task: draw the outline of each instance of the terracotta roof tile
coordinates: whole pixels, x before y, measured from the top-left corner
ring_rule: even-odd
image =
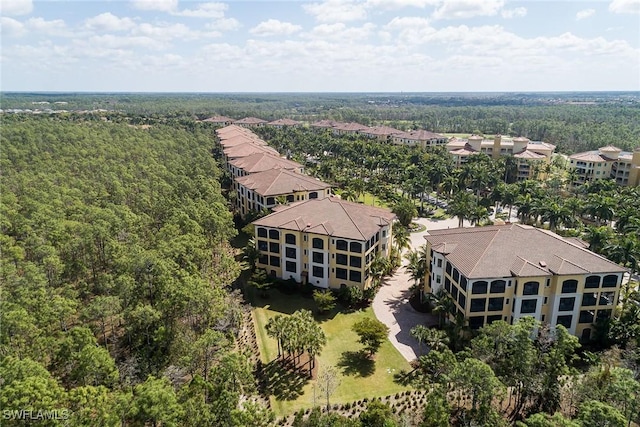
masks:
[[[329,189],[330,185],[312,177],[284,169],[272,169],[237,178],[236,182],[254,191],[258,194],[264,196],[274,196],[288,194],[299,191],[315,191]]]

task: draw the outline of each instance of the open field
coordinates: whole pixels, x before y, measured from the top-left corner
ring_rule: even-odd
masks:
[[[372,309],[353,311],[340,310],[339,306],[330,313],[316,317],[327,337],[327,344],[317,359],[318,373],[330,366],[335,368],[340,374],[340,385],[330,398],[331,403],[346,403],[368,397],[384,396],[408,389],[394,382],[394,375],[402,370],[411,370],[408,363],[389,341],[385,341],[373,360],[361,356],[359,350],[363,347],[357,340],[357,335],[351,331],[351,326],[356,322],[366,317],[375,318]],[[254,317],[262,359],[266,369],[271,369],[269,390],[273,392],[271,399],[272,407],[278,416],[290,414],[300,409],[314,407],[314,391],[315,381],[285,372],[275,360],[277,356],[277,342],[266,335],[264,328],[269,319],[279,314],[290,314],[301,308],[314,310],[314,301],[297,294],[287,295],[278,290],[269,290],[269,298],[265,299],[255,298]],[[315,405],[326,404],[326,400],[316,391]]]

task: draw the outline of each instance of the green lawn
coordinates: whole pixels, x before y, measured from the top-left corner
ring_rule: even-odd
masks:
[[[385,202],[378,197],[374,197],[371,193],[365,193],[359,197],[358,201],[359,201],[366,205],[373,206],[375,202],[375,206],[384,207],[389,207]]]
[[[351,331],[351,326],[356,322],[366,317],[374,317],[373,311],[369,308],[365,310],[351,312],[335,310],[329,314],[316,317],[327,336],[327,344],[316,361],[320,372],[327,366],[334,366],[340,374],[340,385],[331,398],[331,403],[347,403],[367,397],[373,397],[394,394],[408,388],[394,382],[394,375],[402,370],[409,371],[411,367],[389,341],[385,341],[373,361],[362,357],[359,351],[362,347],[357,341],[357,335]],[[278,416],[288,415],[300,409],[314,407],[314,381],[284,371],[274,360],[277,356],[277,342],[266,335],[264,327],[270,318],[278,314],[289,314],[300,308],[315,310],[313,299],[303,297],[298,294],[286,295],[277,290],[270,290],[268,299],[255,298],[254,316],[262,359],[270,376],[269,389],[272,393],[271,402],[273,408]],[[317,406],[324,402],[318,391],[316,401]]]

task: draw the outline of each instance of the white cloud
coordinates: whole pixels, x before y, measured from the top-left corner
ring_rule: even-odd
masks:
[[[609,11],[616,13],[635,14],[640,14],[640,0],[613,0],[609,5]]]
[[[299,25],[296,25],[288,22],[284,22],[274,19],[270,19],[260,23],[249,31],[252,35],[253,34],[260,36],[288,35],[295,33],[301,30],[303,28]]]
[[[445,0],[436,10],[433,14],[434,19],[466,19],[478,16],[494,16],[501,10],[505,2],[504,0]]]
[[[205,28],[221,32],[232,31],[236,30],[242,27],[242,25],[239,21],[234,18],[223,18],[215,21],[211,23],[205,24]]]
[[[5,16],[10,16],[23,15],[31,13],[33,9],[33,5],[32,0],[0,0],[0,13]]]
[[[526,15],[528,10],[524,7],[518,7],[514,9],[508,9],[502,10],[501,15],[503,18],[508,19],[527,16]]]
[[[72,32],[68,30],[64,21],[59,19],[55,20],[47,21],[42,18],[38,17],[39,18],[31,18],[28,20],[26,22],[27,27],[35,32],[43,34],[50,36],[67,36],[72,35]]]
[[[578,11],[576,14],[576,20],[582,20],[590,17],[594,15],[595,13],[595,9],[583,9],[585,10]]]
[[[408,7],[423,8],[430,6],[437,5],[442,0],[366,0],[366,7],[370,8],[383,9],[399,9]]]
[[[321,24],[313,28],[311,32],[305,34],[304,38],[322,41],[339,41],[343,44],[353,44],[354,42],[366,40],[373,34],[373,30],[377,27],[371,23],[367,23],[359,27],[348,27],[342,23],[336,23],[332,24]]]
[[[84,25],[87,29],[110,32],[115,31],[128,31],[136,26],[135,22],[130,18],[126,17],[124,18],[120,18],[108,12],[86,19]]]
[[[160,42],[156,39],[146,36],[119,36],[108,34],[105,35],[93,36],[88,39],[87,42],[79,42],[79,45],[89,49],[93,48],[97,51],[112,50],[130,50],[140,48],[147,50],[155,50],[159,51],[168,47],[168,43]]]
[[[303,9],[308,13],[314,16],[317,21],[325,23],[346,22],[365,19],[367,15],[365,4],[350,0],[326,0],[321,3],[312,3],[303,5]]]
[[[132,0],[132,4],[134,8],[141,10],[153,10],[167,12],[172,12],[176,10],[178,5],[178,0]]]
[[[2,16],[4,17],[0,17],[0,27],[3,37],[18,37],[24,35],[26,31],[24,24],[12,18],[6,17]]]
[[[227,4],[215,2],[210,2],[208,3],[203,3],[199,4],[195,9],[185,9],[181,11],[172,13],[175,15],[188,17],[207,18],[223,18],[225,13],[228,8]],[[172,9],[168,9],[171,11]]]
[[[188,39],[194,39],[198,37],[198,33],[192,30],[184,24],[179,23],[173,24],[163,23],[158,25],[154,25],[147,23],[142,23],[135,28],[132,32],[132,35],[136,35],[148,37],[157,40]]]

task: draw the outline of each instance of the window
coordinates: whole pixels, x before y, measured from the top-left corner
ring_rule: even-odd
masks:
[[[484,326],[484,316],[471,316],[473,317],[469,317],[469,325],[470,329],[478,329]]]
[[[342,268],[336,268],[336,278],[343,279],[347,280],[347,270]]]
[[[539,283],[534,281],[532,281],[524,283],[523,288],[523,295],[537,295],[539,291]]]
[[[297,249],[295,248],[291,248],[287,247],[286,249],[285,247],[285,256],[288,258],[294,258],[294,260],[297,256]]]
[[[597,318],[597,321],[603,321],[611,318],[612,310],[610,309],[600,309],[602,310],[598,310],[596,318]]]
[[[451,282],[449,278],[447,277],[445,277],[445,289],[449,292],[451,292]],[[439,274],[437,277],[438,278],[440,278]],[[437,283],[439,283],[438,281]]]
[[[461,275],[460,278],[460,285],[461,289],[467,290],[467,278],[465,276]]]
[[[295,200],[293,195],[287,195],[286,198],[287,202],[289,202],[289,203],[294,201]]]
[[[317,199],[318,197],[318,193],[316,192],[310,192],[309,195],[309,199]]]
[[[324,262],[324,254],[321,252],[312,251],[312,260],[314,263],[318,263],[323,264]]]
[[[470,301],[470,311],[473,312],[481,312],[485,311],[486,302],[486,298],[472,298]]]
[[[614,304],[614,300],[615,294],[614,292],[601,292],[600,295],[599,301],[599,305],[610,305]]]
[[[447,261],[446,266],[446,268],[445,269],[447,274],[451,275],[452,270],[452,266],[450,262]]]
[[[441,277],[440,275],[436,275],[436,283],[441,283]],[[449,288],[450,286],[450,281],[449,283]],[[449,280],[448,278],[445,280]]]
[[[505,292],[506,282],[503,280],[495,280],[491,282],[490,291],[490,293],[503,293]]]
[[[572,319],[572,315],[560,315],[562,316],[558,316],[556,325],[563,325],[566,329],[571,327]]]
[[[275,242],[270,242],[269,245],[269,252],[275,253],[279,253],[279,243]]]
[[[598,276],[588,276],[585,281],[585,288],[599,288],[600,284],[600,277]]]
[[[362,244],[358,242],[351,242],[350,245],[350,252],[362,253]]]
[[[276,256],[270,256],[269,259],[269,263],[271,266],[278,267],[280,266],[280,257]]]
[[[486,281],[477,281],[472,284],[472,294],[487,294],[488,284]]]
[[[357,282],[361,282],[362,277],[361,276],[361,272],[356,270],[349,270],[349,280],[352,281]]]
[[[294,234],[288,233],[286,234],[285,235],[285,241],[287,244],[291,244],[295,245],[296,243],[296,237]]]
[[[355,267],[360,268],[362,265],[362,259],[361,257],[351,256],[349,258],[349,264],[351,267]]]
[[[502,320],[502,315],[490,315],[492,316],[487,316],[487,324],[490,324],[496,321]]]
[[[280,232],[277,230],[272,229],[270,230],[269,231],[269,238],[275,240],[279,240],[280,238]]]
[[[442,259],[438,259],[437,262],[437,267],[441,268],[442,266]]]
[[[314,277],[323,278],[324,278],[324,268],[319,266],[313,266],[312,269],[312,273]]]
[[[535,299],[529,299],[525,300],[522,300],[520,313],[526,314],[535,313],[537,308],[537,300]]]
[[[275,203],[275,198],[273,197],[268,197],[267,200],[266,204],[269,205],[274,205]]]
[[[343,265],[347,265],[347,255],[343,254],[336,254],[336,264]]]
[[[316,249],[324,249],[324,242],[322,239],[318,238],[313,238],[312,243],[312,247]]]
[[[577,280],[569,279],[571,280],[565,280],[562,285],[562,293],[576,293],[577,291],[577,287],[578,283]]]
[[[338,250],[347,251],[348,249],[348,242],[344,240],[340,239],[339,239],[337,240],[336,241],[336,249]]]
[[[574,309],[575,301],[575,297],[567,297],[563,298],[560,298],[559,307],[559,311],[571,311]]]
[[[501,311],[503,310],[504,302],[504,298],[502,297],[498,297],[496,298],[489,298],[488,307],[488,311]]]
[[[458,270],[454,268],[453,270],[453,274],[452,279],[453,277],[454,282],[459,282],[459,278],[460,276]]]
[[[579,318],[579,323],[593,323],[594,319],[594,315],[593,311],[588,311],[582,310],[584,311],[580,311]]]
[[[267,230],[264,228],[259,228],[258,227],[257,232],[258,237],[262,237],[266,238],[267,236]]]
[[[466,297],[461,292],[458,296],[458,302],[461,308],[462,307],[464,310],[466,303]]]
[[[616,275],[606,275],[603,279],[602,283],[602,287],[609,288],[618,286],[617,285],[617,283],[618,279]]]
[[[583,294],[581,306],[595,306],[597,303],[597,293],[586,293],[584,294]]]
[[[260,255],[260,257],[258,259],[258,263],[260,264],[267,265],[268,263],[268,255]]]
[[[297,270],[297,266],[295,262],[287,261],[286,260],[285,267],[286,271],[295,273]]]
[[[262,240],[258,240],[257,242],[257,246],[260,251],[268,251],[268,244],[267,242]]]
[[[452,296],[454,300],[457,300],[458,295],[459,291],[457,287],[458,286],[453,285],[451,291]]]

